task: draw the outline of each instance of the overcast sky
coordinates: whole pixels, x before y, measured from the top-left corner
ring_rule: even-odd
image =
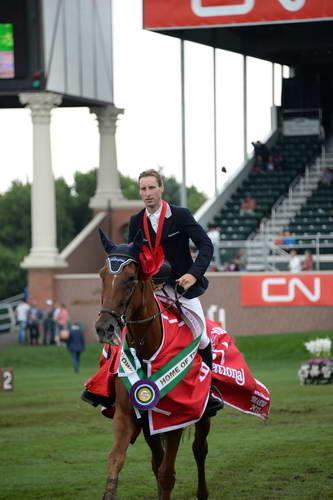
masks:
[[[182,169],[181,159],[180,42],[174,38],[142,30],[142,0],[113,0],[114,10],[114,79],[115,105],[125,110],[125,114],[119,119],[117,133],[118,167],[122,173],[136,178],[142,169],[163,167],[165,175],[175,175],[180,182]],[[200,190],[211,196],[214,192],[213,125],[213,51],[208,47],[192,43],[185,44],[187,185],[193,184]],[[217,50],[217,154],[219,166],[227,165],[229,176],[240,164],[243,157],[243,119],[242,56]],[[72,183],[74,170],[85,172],[98,165],[98,139],[97,122],[87,108],[71,109],[56,109],[52,116],[51,133],[54,177],[64,176],[68,183]],[[1,163],[0,192],[7,190],[14,179],[32,180],[32,128],[29,110],[0,110]],[[264,139],[270,129],[270,107],[272,103],[272,67],[270,63],[248,58],[248,150],[251,151],[251,140]],[[277,66],[275,102],[279,105],[280,95],[280,70]],[[228,177],[218,174],[218,186],[220,190]]]

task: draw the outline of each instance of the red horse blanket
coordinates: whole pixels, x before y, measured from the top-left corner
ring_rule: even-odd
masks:
[[[191,368],[182,380],[167,394],[159,401],[155,408],[147,411],[151,434],[163,432],[190,425],[200,419],[205,409],[208,397],[210,385],[216,386],[222,395],[225,403],[243,412],[255,415],[264,419],[268,418],[270,403],[270,394],[266,387],[253,377],[243,357],[238,350],[232,337],[216,323],[206,319],[207,329],[212,342],[213,360],[212,374],[198,353],[194,357]],[[163,321],[163,339],[160,347],[150,360],[144,360],[146,371],[148,377],[164,366],[172,358],[193,341],[193,334],[180,318],[168,311],[162,315]],[[112,347],[109,357],[109,346],[104,346],[103,353],[100,360],[100,369],[86,383],[87,390],[101,396],[108,397],[111,401],[115,401],[115,380],[118,375],[118,370],[121,351],[121,347]],[[112,417],[115,409],[111,407],[101,409],[105,416]]]

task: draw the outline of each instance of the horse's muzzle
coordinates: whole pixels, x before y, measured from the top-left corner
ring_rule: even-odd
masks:
[[[101,316],[95,323],[96,332],[101,343],[109,344],[113,346],[119,346],[121,343],[121,330],[119,325],[115,318],[111,317],[106,318]]]

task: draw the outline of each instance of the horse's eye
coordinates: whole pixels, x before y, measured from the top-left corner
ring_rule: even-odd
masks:
[[[137,281],[136,276],[130,276],[127,281],[128,284],[130,285],[134,285],[136,282]]]

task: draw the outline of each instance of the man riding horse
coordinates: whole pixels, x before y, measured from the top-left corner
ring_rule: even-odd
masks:
[[[149,246],[154,249],[157,236],[163,250],[162,255],[171,266],[171,272],[159,293],[172,299],[177,299],[182,307],[191,311],[199,321],[202,333],[198,351],[207,366],[212,370],[212,353],[210,340],[207,334],[204,312],[198,297],[204,293],[208,286],[208,280],[204,275],[209,265],[213,255],[213,245],[204,230],[196,221],[188,209],[168,204],[162,199],[164,187],[161,175],[157,171],[150,169],[141,173],[138,178],[140,194],[146,208],[131,217],[129,224],[129,242],[133,241],[138,231],[142,229]],[[214,416],[223,406],[223,402],[215,397],[210,393],[205,413],[206,416]],[[190,239],[199,252],[194,262],[190,250]]]

